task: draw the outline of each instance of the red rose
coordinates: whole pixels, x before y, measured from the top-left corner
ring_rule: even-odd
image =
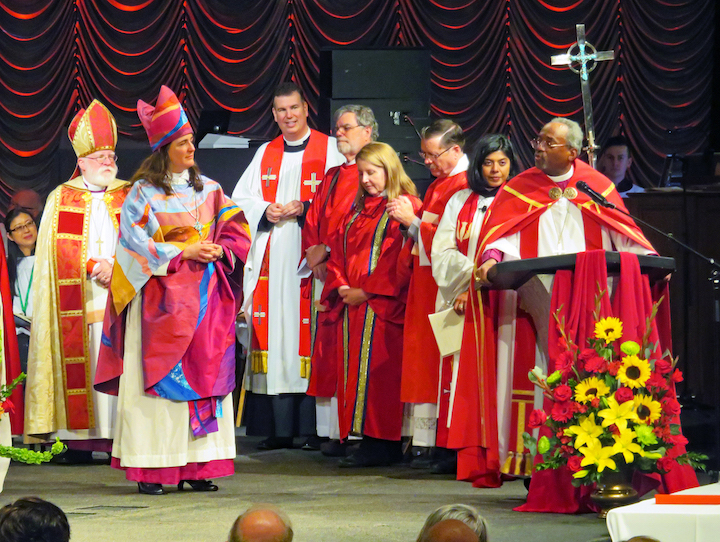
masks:
[[[573,472],[577,472],[582,469],[581,464],[581,459],[579,456],[573,455],[568,459],[567,463],[568,469]]]
[[[533,429],[538,428],[544,425],[546,421],[547,417],[546,413],[543,410],[537,409],[531,412],[528,423],[528,427]]]
[[[671,381],[675,383],[679,383],[683,381],[683,377],[682,373],[679,369],[675,369],[675,370],[670,377]]]
[[[553,406],[551,413],[552,419],[558,422],[565,422],[569,421],[572,417],[574,413],[573,403],[569,401],[562,402],[556,402]]]
[[[655,362],[655,370],[660,374],[664,375],[670,373],[672,369],[671,363],[664,359],[660,359]]]
[[[591,406],[594,408],[598,408],[600,403],[600,399],[597,397],[596,397],[591,400]]]
[[[677,464],[676,460],[668,456],[664,456],[659,459],[657,464],[659,469],[660,470],[666,473],[672,470]]]
[[[583,404],[577,404],[576,407],[576,411],[581,414],[583,414],[587,413],[588,409],[587,405]]]
[[[620,387],[615,393],[615,398],[618,403],[621,404],[633,399],[634,395],[631,389],[626,387]]]
[[[568,351],[565,351],[558,356],[555,361],[555,370],[560,371],[565,379],[572,371],[574,360],[572,353]]]
[[[553,390],[553,398],[557,401],[563,402],[571,399],[573,394],[572,389],[567,385],[561,385]]]
[[[668,390],[668,384],[666,378],[657,372],[652,372],[650,378],[646,382],[646,387],[651,388],[656,388],[660,390]]]
[[[608,365],[608,371],[611,376],[617,376],[617,374],[622,364],[622,362],[618,361],[613,361],[615,362],[610,362]]]
[[[674,416],[679,415],[681,408],[681,406],[677,400],[673,398],[668,397],[664,397],[661,401],[662,408],[663,412],[669,415]]]

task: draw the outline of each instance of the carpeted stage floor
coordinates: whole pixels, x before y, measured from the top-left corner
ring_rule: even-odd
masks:
[[[523,502],[526,492],[521,481],[510,482],[498,489],[478,490],[449,476],[435,476],[403,466],[366,469],[338,469],[336,460],[298,449],[263,452],[254,450],[259,438],[239,437],[236,475],[217,480],[221,490],[216,493],[179,492],[173,487],[168,495],[158,497],[139,495],[135,484],[125,480],[124,474],[105,465],[68,466],[58,465],[30,466],[11,464],[1,499],[2,505],[22,496],[36,495],[54,502],[67,513],[71,524],[73,542],[107,541],[160,542],[224,542],[234,518],[251,504],[259,502],[273,503],[285,510],[293,520],[296,542],[364,541],[414,541],[427,515],[441,505],[458,502],[470,504],[480,509],[489,522],[491,542],[530,542],[556,540],[567,542],[610,542],[605,523],[593,515],[572,516],[548,514],[524,514],[513,512],[512,508]]]

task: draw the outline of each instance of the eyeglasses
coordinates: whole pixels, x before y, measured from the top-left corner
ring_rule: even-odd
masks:
[[[424,160],[428,159],[432,161],[437,161],[438,158],[453,148],[454,147],[450,147],[438,154],[430,153],[426,153],[422,151],[418,153],[420,157]]]
[[[31,221],[26,222],[17,226],[16,227],[9,230],[11,233],[20,232],[18,231],[28,230],[28,231],[33,229],[37,227],[36,226],[35,222],[31,220]]]
[[[108,160],[112,163],[117,163],[118,159],[117,155],[113,154],[111,155],[107,155],[96,157],[84,156],[86,157],[83,158],[92,160],[100,164],[104,164]]]
[[[549,149],[553,149],[558,147],[567,146],[567,143],[552,143],[546,140],[537,137],[531,140],[531,145],[534,150],[537,150],[541,148]]]
[[[362,127],[359,125],[343,125],[339,126],[335,126],[335,133],[337,133],[341,131],[345,133],[347,133],[351,130],[358,127]]]

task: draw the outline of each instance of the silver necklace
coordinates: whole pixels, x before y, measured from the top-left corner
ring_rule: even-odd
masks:
[[[202,230],[202,226],[199,220],[199,210],[197,207],[197,196],[196,191],[192,187],[193,195],[193,202],[195,206],[195,213],[192,212],[183,202],[179,195],[171,183],[171,189],[178,200],[187,213],[193,218],[195,222],[194,227],[199,234],[200,234]]]

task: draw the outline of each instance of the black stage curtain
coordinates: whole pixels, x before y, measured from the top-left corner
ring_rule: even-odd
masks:
[[[305,90],[313,115],[318,112],[318,56],[322,47],[427,47],[432,53],[432,107],[434,115],[452,118],[466,129],[471,140],[493,130],[511,135],[525,167],[532,162],[529,140],[551,116],[568,116],[583,122],[579,78],[567,69],[550,66],[550,56],[565,52],[575,40],[575,23],[585,23],[587,39],[600,50],[615,49],[616,61],[603,63],[590,75],[598,141],[623,132],[635,147],[635,176],[643,183],[659,179],[663,154],[705,151],[709,137],[714,34],[714,0],[182,0],[0,0],[0,209],[4,209],[10,194],[20,188],[33,188],[45,195],[72,172],[60,171],[54,156],[74,114],[97,97],[115,114],[121,132],[137,140],[145,137],[135,111],[137,99],[154,100],[161,84],[169,85],[180,97],[194,125],[204,107],[232,111],[232,132],[269,138],[278,132],[269,112],[273,87],[291,78]]]

